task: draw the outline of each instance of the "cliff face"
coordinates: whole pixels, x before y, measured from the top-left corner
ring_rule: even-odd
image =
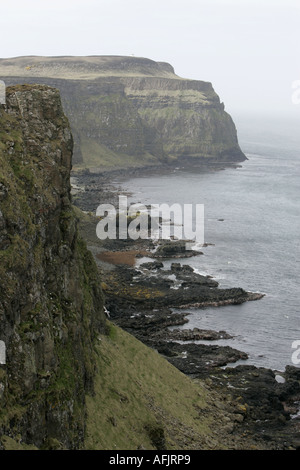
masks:
[[[94,351],[94,340],[104,324],[103,304],[98,275],[91,255],[78,235],[76,218],[71,205],[70,194],[70,176],[73,142],[69,124],[63,112],[59,92],[47,86],[27,85],[7,88],[6,106],[0,106],[0,340],[6,344],[6,363],[0,366],[0,445],[4,435],[40,447],[61,446],[65,448],[79,448],[83,438],[85,423],[85,393],[92,389],[95,370]]]
[[[0,60],[0,76],[7,84],[26,83],[43,83],[60,88],[64,108],[70,120],[75,143],[74,148],[74,162],[87,167],[116,168],[151,165],[183,158],[194,162],[200,159],[206,161],[214,160],[235,162],[245,160],[245,156],[240,149],[235,126],[230,116],[225,112],[224,107],[210,83],[201,81],[184,79],[176,76],[171,65],[140,58],[128,57],[98,57],[58,57],[54,58],[28,57]]]
[[[126,78],[122,80],[125,85],[125,92],[130,101],[134,104],[140,115],[150,128],[156,129],[165,152],[169,157],[178,159],[182,157],[213,158],[220,160],[237,161],[245,158],[238,146],[236,129],[231,118],[224,110],[224,105],[220,101],[211,84],[203,81],[162,78]]]

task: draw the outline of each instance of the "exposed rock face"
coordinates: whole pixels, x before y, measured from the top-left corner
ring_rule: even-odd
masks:
[[[240,149],[235,126],[231,118],[224,110],[224,106],[210,83],[201,81],[184,79],[176,76],[171,65],[142,58],[124,57],[94,56],[96,57],[25,57],[0,60],[0,78],[8,84],[25,83],[43,83],[60,88],[65,111],[70,120],[75,143],[74,148],[74,163],[83,163],[88,168],[96,167],[106,169],[158,165],[164,162],[176,162],[180,159],[188,160],[192,164],[214,160],[230,162],[244,161],[246,157]]]
[[[154,128],[158,133],[165,152],[169,157],[177,158],[186,157],[215,158],[219,160],[239,161],[246,159],[238,147],[236,130],[231,118],[224,110],[224,104],[220,103],[220,99],[213,89],[211,83],[193,80],[185,80],[178,78],[124,78],[126,96],[133,102],[140,115],[150,128]]]
[[[94,372],[94,340],[104,324],[103,302],[97,270],[90,253],[78,235],[76,218],[73,211],[70,198],[70,176],[73,141],[68,121],[63,112],[59,92],[47,86],[25,85],[7,88],[6,106],[0,106],[0,339],[6,345],[6,364],[0,367],[0,404],[5,413],[0,414],[0,440],[5,435],[42,448],[46,447],[79,448],[83,438],[85,422],[85,393],[92,389]]]

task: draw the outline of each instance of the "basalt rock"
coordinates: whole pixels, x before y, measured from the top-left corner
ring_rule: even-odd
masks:
[[[1,393],[0,446],[4,436],[41,448],[52,448],[55,441],[57,447],[66,449],[79,448],[83,440],[85,427],[85,393],[92,390],[95,371],[94,354],[94,342],[98,334],[104,327],[103,299],[96,266],[91,255],[77,231],[77,220],[71,204],[70,189],[70,175],[73,145],[73,141],[69,123],[63,112],[59,92],[47,86],[25,85],[7,88],[6,105],[0,106],[0,337],[6,348],[6,359],[0,370]]]

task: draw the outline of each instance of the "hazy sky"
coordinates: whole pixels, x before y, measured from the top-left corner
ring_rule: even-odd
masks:
[[[133,55],[171,63],[177,74],[183,77],[210,81],[224,103],[227,111],[233,114],[240,112],[295,115],[300,117],[300,105],[292,104],[293,82],[300,81],[300,0],[83,0],[15,0],[11,2],[1,0],[0,21],[0,58],[27,55]]]

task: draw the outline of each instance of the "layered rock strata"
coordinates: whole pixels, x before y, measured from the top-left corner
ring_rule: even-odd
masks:
[[[93,171],[154,166],[165,164],[182,162],[194,165],[213,162],[238,162],[246,159],[238,144],[237,131],[231,116],[224,110],[224,105],[209,82],[185,79],[176,75],[171,65],[142,58],[130,57],[95,56],[91,57],[23,57],[0,60],[0,77],[7,85],[22,83],[42,83],[56,87],[60,90],[65,111],[69,117],[74,137],[74,163]]]

